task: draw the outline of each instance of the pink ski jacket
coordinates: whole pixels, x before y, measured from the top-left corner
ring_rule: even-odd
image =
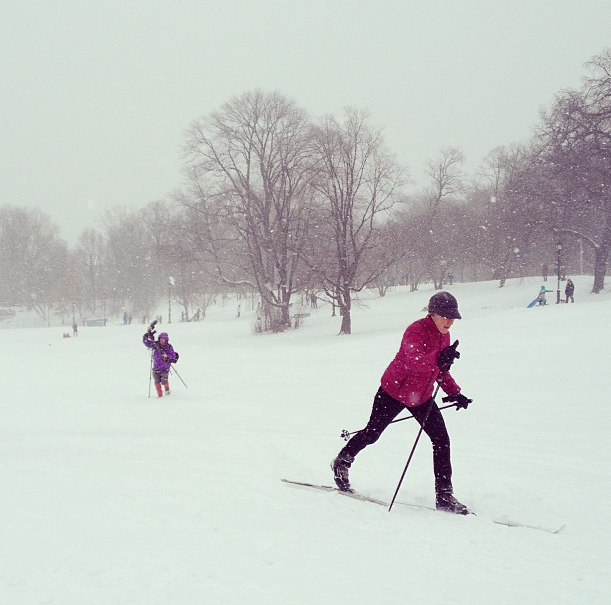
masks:
[[[400,348],[395,357],[383,374],[381,380],[381,386],[385,392],[408,407],[417,407],[432,397],[434,386],[440,376],[440,371],[437,365],[437,358],[440,351],[450,345],[450,334],[442,335],[438,330],[431,317],[427,316],[411,324],[406,330],[403,336]],[[460,387],[448,372],[440,383],[440,387],[448,395],[454,395],[460,392]]]

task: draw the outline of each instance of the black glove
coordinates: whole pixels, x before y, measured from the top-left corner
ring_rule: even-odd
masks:
[[[455,349],[458,345],[458,339],[452,345],[444,348],[439,354],[437,360],[437,365],[441,371],[448,371],[454,360],[460,358],[460,353]]]
[[[443,398],[443,402],[456,402],[456,409],[457,411],[461,409],[467,409],[469,404],[474,400],[468,398],[461,393]]]
[[[171,360],[171,363],[175,363],[177,362],[179,358],[179,355],[176,351],[175,354],[175,358]]]
[[[155,326],[156,325],[158,321],[156,320],[154,320],[149,326],[148,331],[147,329],[148,333],[149,333],[153,335],[156,333]]]

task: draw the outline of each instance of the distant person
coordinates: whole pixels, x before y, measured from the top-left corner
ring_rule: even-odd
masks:
[[[569,303],[569,298],[573,304],[574,302],[574,284],[570,278],[567,281],[565,289],[566,303]]]
[[[237,307],[236,318],[240,318],[241,312],[241,303],[238,303]]]
[[[547,281],[549,273],[549,269],[547,264],[543,264],[542,267],[542,275],[544,283],[546,281]]]
[[[461,319],[456,298],[448,292],[440,291],[430,298],[427,316],[412,323],[406,329],[398,352],[381,377],[381,384],[374,398],[370,418],[366,427],[351,438],[331,464],[335,482],[340,491],[352,492],[349,477],[349,469],[357,454],[366,447],[376,442],[387,427],[400,412],[407,409],[421,426],[432,442],[436,500],[436,509],[458,514],[469,514],[468,509],[453,496],[450,441],[442,414],[432,396],[436,383],[449,396],[447,400],[456,402],[456,409],[466,409],[472,400],[461,393],[461,389],[449,373],[452,362],[460,356],[456,349],[457,342],[451,346],[449,331],[455,319]]]
[[[532,301],[528,306],[529,309],[537,305],[540,306],[544,306],[547,304],[546,297],[546,293],[550,293],[554,291],[546,289],[542,284],[537,298]]]
[[[153,325],[152,325],[143,336],[143,342],[146,347],[152,350],[152,368],[151,370],[155,385],[156,390],[159,398],[163,396],[162,385],[166,395],[170,395],[170,388],[168,378],[169,373],[172,363],[176,363],[179,359],[179,355],[170,344],[168,334],[165,332],[160,333],[157,342],[154,336],[156,332]]]
[[[76,323],[74,323],[72,324],[73,336],[76,337],[78,336],[78,327]]]
[[[310,295],[310,303],[312,308],[317,308],[317,296],[313,291]]]
[[[449,272],[447,276],[449,281],[449,285],[453,285],[453,281],[454,277],[453,273]]]

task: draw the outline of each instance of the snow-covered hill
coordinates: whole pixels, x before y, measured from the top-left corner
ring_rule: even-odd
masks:
[[[466,604],[606,604],[611,602],[610,496],[608,435],[611,419],[608,340],[611,333],[611,295],[590,295],[592,278],[576,276],[576,303],[526,309],[541,285],[536,279],[511,281],[501,290],[496,281],[448,287],[457,296],[464,319],[455,323],[451,337],[459,339],[461,355],[452,374],[474,402],[466,412],[444,411],[453,444],[454,482],[457,496],[479,514],[472,518],[395,506],[393,510],[330,493],[291,487],[279,481],[282,477],[331,484],[329,463],[343,445],[339,432],[364,427],[381,374],[397,350],[405,326],[419,317],[433,291],[427,285],[414,294],[399,289],[354,309],[352,336],[337,336],[339,322],[325,305],[314,311],[299,330],[277,335],[252,335],[248,309],[236,320],[234,308],[213,308],[202,323],[163,325],[181,356],[177,369],[189,388],[173,377],[170,398],[148,398],[150,355],[141,343],[142,325],[81,328],[78,338],[62,339],[62,328],[1,330],[4,356],[0,432],[0,550],[0,604],[5,605],[163,605]],[[386,501],[391,498],[418,430],[413,420],[391,426],[377,444],[365,450],[352,467],[351,482],[358,491]],[[433,481],[430,442],[422,438],[398,496],[400,501],[433,505]],[[567,526],[559,535],[491,523],[501,517],[549,528]]]

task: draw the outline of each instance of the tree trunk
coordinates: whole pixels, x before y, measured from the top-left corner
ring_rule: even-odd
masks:
[[[342,320],[339,334],[351,335],[351,292],[349,287],[343,287],[340,293],[339,304]]]
[[[342,317],[341,327],[339,334],[350,335],[351,333],[351,315],[350,310],[344,310]]]
[[[597,247],[595,251],[594,278],[592,293],[599,293],[603,290],[607,267],[607,263],[611,249],[611,217],[608,217],[602,236],[600,246]]]
[[[596,249],[596,253],[594,267],[594,281],[592,289],[592,293],[599,294],[604,288],[604,283],[606,274],[607,262],[609,254],[609,245],[605,246],[601,246]]]

